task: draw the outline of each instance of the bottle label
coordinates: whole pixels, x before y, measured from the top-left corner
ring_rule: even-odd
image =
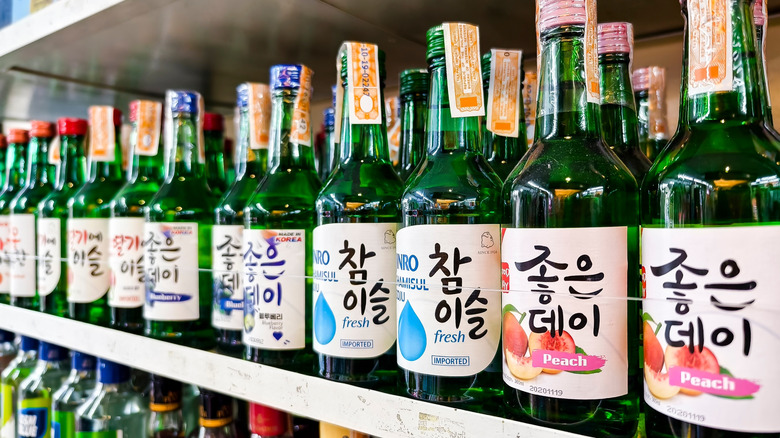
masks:
[[[300,145],[311,146],[310,100],[312,89],[312,72],[307,66],[301,66],[300,77],[300,85],[299,90],[294,102],[294,110],[290,137],[290,141]]]
[[[479,40],[479,30],[477,26],[464,23],[443,23],[445,55],[450,111],[453,118],[480,116],[485,116]]]
[[[199,304],[198,224],[190,222],[168,222],[152,223],[146,222],[144,228],[144,271],[146,275],[146,298],[144,308],[144,319],[156,321],[179,321],[196,320],[200,317]]]
[[[56,288],[59,283],[61,275],[61,259],[62,255],[61,250],[61,223],[59,218],[39,218],[37,222],[37,250],[38,262],[37,271],[38,293],[42,296],[46,296],[52,293]]]
[[[59,136],[55,136],[49,145],[48,152],[48,164],[58,166],[60,165],[61,156],[60,153],[61,142]]]
[[[245,345],[270,350],[284,350],[301,349],[305,347],[305,337],[306,253],[305,230],[258,230],[244,230],[243,255],[244,271],[245,311],[243,341]]]
[[[324,422],[320,422],[320,427],[319,434],[320,438],[369,438],[369,435],[359,432],[355,431],[339,426]]]
[[[6,294],[10,293],[10,268],[13,251],[12,244],[10,240],[10,215],[0,215],[0,294]]]
[[[0,438],[15,438],[14,406],[14,386],[7,384],[0,384]]]
[[[586,46],[585,61],[586,84],[587,90],[587,99],[589,103],[600,104],[600,73],[598,59],[598,42],[597,19],[597,5],[596,0],[586,0],[585,46]]]
[[[15,241],[13,255],[11,262],[11,272],[10,291],[12,296],[19,297],[29,297],[34,296],[37,287],[36,280],[37,275],[35,258],[36,252],[36,243],[35,216],[32,214],[15,214],[10,216],[10,232],[11,240]]]
[[[529,147],[533,144],[535,132],[536,109],[537,111],[536,102],[538,90],[537,75],[533,72],[526,72],[525,75],[523,91],[523,99],[525,115],[526,131],[526,142]]]
[[[67,264],[68,276],[67,301],[73,303],[91,303],[103,297],[108,291],[110,284],[110,273],[107,258],[109,252],[108,231],[108,219],[94,218],[67,219],[67,233],[68,257]]]
[[[263,149],[268,149],[269,143],[269,135],[271,112],[271,101],[269,85],[260,83],[248,83],[249,89],[250,144],[250,149],[254,150]]]
[[[383,103],[381,98],[378,53],[378,45],[356,42],[347,42],[342,45],[337,61],[339,66],[343,52],[347,57],[348,74],[347,87],[349,118],[351,124],[382,124],[382,109]]]
[[[109,218],[109,237],[110,241],[109,258],[109,263],[111,271],[111,285],[108,295],[109,306],[116,308],[137,308],[143,306],[145,294],[143,245],[144,233],[144,219],[136,217]]]
[[[485,370],[496,355],[500,338],[501,323],[500,318],[501,295],[500,290],[500,226],[495,224],[421,225],[402,228],[397,235],[397,261],[398,365],[407,370],[438,376],[470,376]]]
[[[162,104],[158,102],[139,100],[137,117],[136,122],[137,135],[134,154],[141,156],[156,156],[158,153],[160,139]]]
[[[212,324],[215,328],[240,331],[243,327],[244,313],[244,291],[242,285],[243,258],[242,247],[243,226],[238,225],[215,225],[212,229],[212,275],[213,283]]]
[[[76,438],[123,438],[123,433],[122,429],[117,431],[101,431],[97,432],[85,431],[87,432],[81,431],[77,431],[75,434]]]
[[[109,162],[114,161],[115,156],[116,134],[114,123],[114,108],[110,106],[91,106],[89,109],[89,120],[90,124],[89,135],[89,155],[91,160],[99,162]]]
[[[396,296],[395,275],[396,234],[399,224],[393,223],[351,223],[347,224],[327,224],[315,228],[313,235],[314,261],[313,302],[314,350],[320,353],[345,358],[373,358],[382,355],[392,347],[396,339],[396,306],[391,299]]]
[[[253,403],[249,403],[249,424],[251,433],[263,437],[282,436],[288,431],[289,425],[289,414],[269,407]]]
[[[53,438],[75,438],[75,416],[74,412],[72,412],[53,410],[53,417],[52,428]]]
[[[19,401],[20,407],[18,422],[18,438],[51,438],[51,408],[52,402],[50,398],[33,398],[31,399],[24,399]]]
[[[503,373],[505,383],[518,390],[554,398],[589,400],[610,398],[624,395],[628,393],[627,299],[627,227],[605,227],[601,228],[546,228],[506,228],[502,239]]]
[[[519,125],[520,113],[523,109],[521,105],[522,65],[522,50],[515,50],[491,49],[491,72],[489,82],[489,86],[487,110],[487,128],[493,133],[500,136],[517,138],[519,134]]]
[[[780,297],[776,290],[780,274],[774,265],[780,256],[780,226],[679,228],[675,229],[642,228],[642,273],[646,299],[643,303],[645,400],[650,407],[675,419],[712,428],[752,433],[775,433],[780,431],[780,418],[774,414],[773,405],[780,397],[780,379],[773,365],[775,361],[772,354],[780,349],[780,322],[774,310],[780,308]]]
[[[690,0],[688,4],[688,19],[689,79],[688,96],[693,96],[704,93],[727,91],[731,91],[733,87],[732,30],[731,2],[727,0]]]

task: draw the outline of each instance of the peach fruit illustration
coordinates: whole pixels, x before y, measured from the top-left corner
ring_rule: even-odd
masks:
[[[687,346],[677,347],[667,346],[664,356],[665,363],[668,370],[676,366],[694,369],[707,372],[714,374],[720,374],[720,366],[716,357],[708,348],[704,347],[700,352],[698,348],[694,348],[693,354]],[[682,393],[692,396],[699,396],[702,392],[697,390],[685,388],[679,388]]]
[[[532,355],[534,350],[542,350],[566,352],[572,354],[576,352],[576,346],[574,341],[570,334],[564,331],[560,335],[556,333],[554,338],[549,331],[541,334],[537,333],[531,333],[529,340],[529,347]],[[559,374],[562,370],[544,368],[543,372],[550,374]]]
[[[503,319],[503,343],[504,349],[508,350],[514,355],[520,358],[524,357],[528,346],[528,337],[519,322],[511,312],[505,312]]]
[[[651,326],[647,321],[644,322],[643,339],[643,347],[645,367],[649,367],[652,372],[660,372],[664,364],[664,351]]]
[[[662,373],[659,371],[654,371],[646,364],[644,371],[645,381],[648,388],[652,395],[659,399],[668,399],[674,396],[680,392],[681,388],[676,386],[669,385],[669,377],[668,373]]]
[[[521,380],[529,380],[536,377],[542,373],[542,368],[534,367],[532,365],[532,359],[530,356],[524,357],[513,354],[510,350],[505,348],[504,352],[507,365],[512,375]]]

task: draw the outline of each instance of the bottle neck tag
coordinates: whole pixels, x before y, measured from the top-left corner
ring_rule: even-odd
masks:
[[[479,35],[479,30],[477,26],[463,23],[443,23],[447,80],[449,99],[450,113],[453,118],[480,116],[485,116],[485,107],[483,99]]]
[[[312,88],[312,70],[305,66],[301,65],[300,78],[300,86],[294,102],[294,111],[292,125],[292,130],[290,134],[290,141],[300,145],[311,146],[310,100]]]
[[[91,160],[99,162],[110,162],[114,160],[115,156],[115,149],[116,135],[114,123],[114,108],[110,106],[93,106],[89,108],[89,121],[90,125],[89,134],[89,155]]]
[[[689,51],[689,80],[688,95],[692,97],[704,93],[733,91],[732,26],[730,0],[688,0],[689,34],[687,43]]]
[[[260,83],[248,83],[249,87],[249,109],[250,149],[255,150],[264,149],[268,149],[271,109],[271,102],[269,85]]]
[[[493,133],[500,136],[517,138],[519,134],[519,125],[520,113],[523,109],[521,92],[522,84],[521,74],[522,70],[522,50],[515,50],[491,49],[491,65],[487,109],[487,128]]]
[[[137,132],[137,136],[134,153],[140,156],[156,156],[158,152],[161,127],[162,104],[159,102],[140,100],[138,103],[136,119]]]

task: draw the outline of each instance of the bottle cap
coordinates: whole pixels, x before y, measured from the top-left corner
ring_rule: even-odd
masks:
[[[442,25],[438,25],[429,29],[426,33],[426,43],[427,47],[426,52],[426,61],[430,62],[433,58],[445,56],[444,35],[444,30]]]
[[[550,29],[567,25],[586,25],[586,0],[538,0],[538,10],[539,8],[538,24],[539,32],[544,32]]]
[[[408,69],[401,72],[400,77],[400,96],[412,94],[427,94],[429,90],[430,77],[428,71],[425,69]]]
[[[96,358],[90,355],[76,351],[72,351],[71,358],[71,364],[72,368],[78,371],[91,371],[96,369]]]
[[[327,127],[334,127],[335,125],[335,112],[334,108],[330,107],[326,108],[323,112],[324,120],[324,125]]]
[[[332,94],[332,107],[335,108],[336,108],[337,98],[337,93],[338,95],[337,88],[337,84],[333,84],[331,88]]]
[[[58,121],[58,130],[60,136],[69,136],[73,135],[78,136],[82,136],[86,135],[88,123],[86,119],[72,118],[59,118]]]
[[[221,132],[224,131],[223,117],[221,114],[206,112],[205,114],[204,112],[203,129],[205,131],[217,131]]]
[[[175,410],[181,408],[182,398],[182,383],[159,375],[151,375],[151,382],[152,386],[150,394],[150,410],[154,412],[166,412]]]
[[[198,108],[199,102],[198,94],[195,92],[184,90],[168,90],[166,94],[166,99],[171,112],[177,113],[199,114]]]
[[[4,135],[0,133],[0,149],[4,149],[7,148],[7,143],[6,138]]]
[[[219,427],[231,423],[233,419],[232,408],[232,399],[226,395],[201,388],[200,393],[201,404],[200,409],[200,424],[206,427]]]
[[[114,126],[121,126],[122,122],[122,111],[116,108],[114,108],[113,113],[113,118]]]
[[[9,144],[25,144],[29,142],[29,133],[27,130],[19,129],[11,129],[8,135],[7,140]]]
[[[109,361],[105,359],[98,358],[97,364],[98,374],[98,381],[101,383],[110,384],[114,384],[126,382],[130,380],[130,368],[124,365]]]
[[[753,6],[754,24],[757,26],[765,26],[767,18],[766,14],[766,10],[764,6],[765,0],[756,0]]]
[[[20,347],[22,351],[37,351],[39,346],[39,341],[33,338],[25,336],[20,336]]]
[[[631,23],[625,22],[614,22],[610,23],[598,24],[598,54],[613,53],[631,53],[633,41],[633,28]]]
[[[240,108],[247,108],[249,105],[249,101],[250,89],[249,84],[245,83],[239,84],[236,89],[237,97],[236,105]]]
[[[649,72],[650,74],[649,68],[640,68],[635,70],[632,74],[632,85],[635,92],[641,91],[649,89]]]
[[[50,138],[54,136],[54,124],[50,122],[44,121],[33,120],[31,123],[30,137],[37,137]]]
[[[39,360],[43,360],[48,362],[52,362],[63,361],[68,359],[68,351],[67,349],[57,345],[42,341],[39,344]]]
[[[0,330],[0,343],[2,343],[13,342],[15,337],[14,333],[4,330]],[[0,134],[1,137],[3,135],[1,134]]]
[[[272,91],[282,88],[300,89],[300,79],[305,66],[300,64],[279,64],[271,67],[270,72],[270,87]]]

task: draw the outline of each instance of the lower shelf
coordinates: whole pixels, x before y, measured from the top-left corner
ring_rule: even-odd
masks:
[[[0,304],[0,328],[46,341],[143,370],[300,415],[336,424],[380,437],[439,437],[454,438],[477,437],[518,437],[529,436],[541,438],[574,437],[579,436],[568,433],[382,393],[262,365],[214,353],[176,345],[93,325]]]

